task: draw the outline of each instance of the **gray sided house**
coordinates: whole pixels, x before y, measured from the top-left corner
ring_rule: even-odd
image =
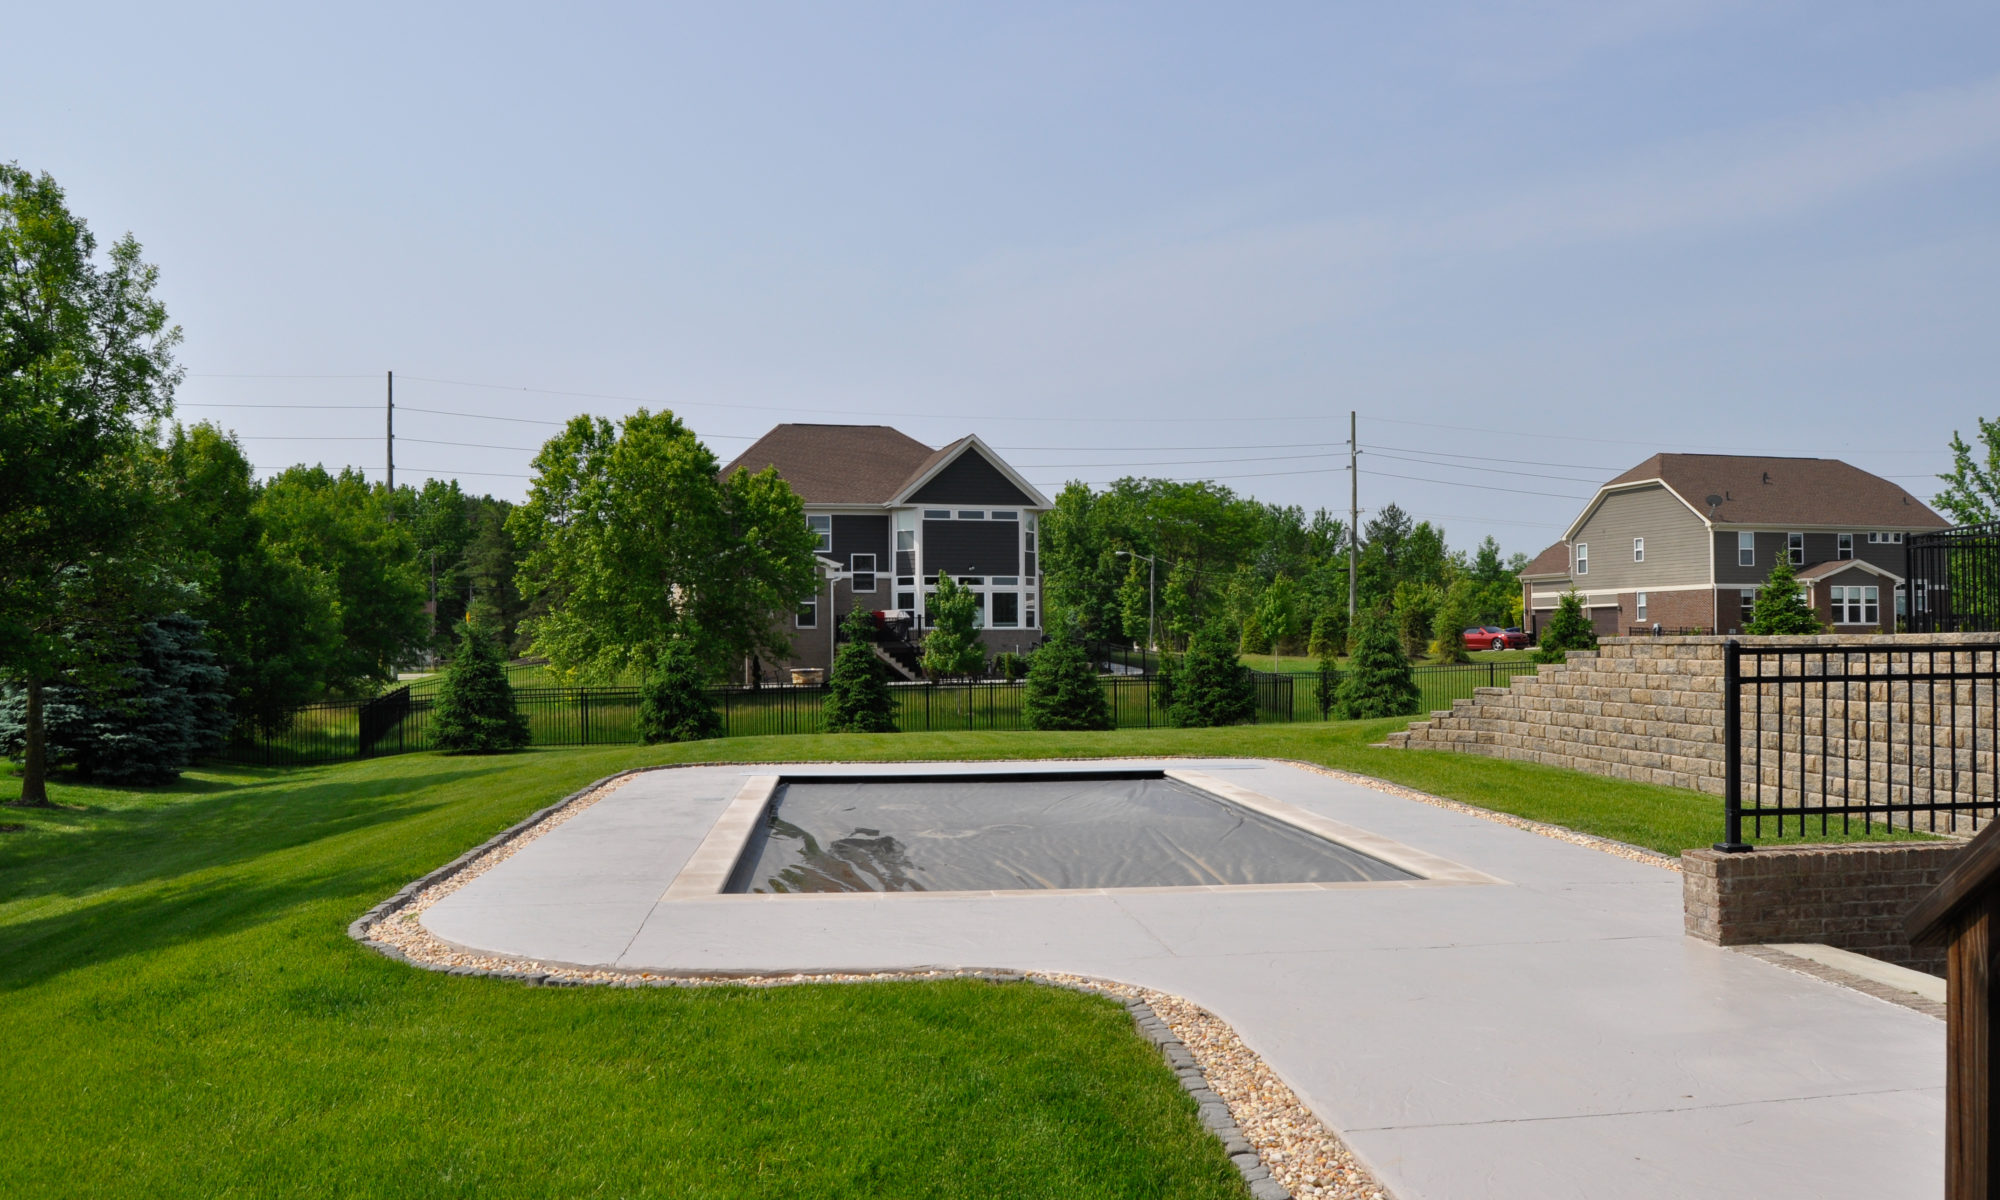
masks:
[[[1601,487],[1558,542],[1538,555],[1520,577],[1529,629],[1543,627],[1563,594],[1573,587],[1583,597],[1599,636],[1646,631],[1656,624],[1669,631],[1738,632],[1748,624],[1756,590],[1780,561],[1790,562],[1804,586],[1809,604],[1835,632],[1893,631],[1905,611],[1906,540],[1910,534],[1944,528],[1948,523],[1898,485],[1838,460],[1659,453]]]
[[[936,450],[888,426],[784,424],[775,427],[726,466],[723,474],[774,467],[804,502],[808,523],[817,535],[821,575],[818,593],[785,620],[794,648],[787,662],[762,664],[765,679],[780,681],[789,670],[829,667],[838,620],[857,607],[881,614],[892,636],[890,657],[903,676],[914,675],[914,644],[928,625],[926,606],[941,571],[976,593],[982,637],[990,653],[1027,651],[1042,640],[1038,553],[1039,521],[1051,503],[976,436],[967,436]]]

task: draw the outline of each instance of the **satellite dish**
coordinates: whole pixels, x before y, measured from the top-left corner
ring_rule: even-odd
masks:
[[[1724,502],[1724,497],[1716,494],[1711,494],[1707,496],[1705,501],[1711,509],[1718,506]]]

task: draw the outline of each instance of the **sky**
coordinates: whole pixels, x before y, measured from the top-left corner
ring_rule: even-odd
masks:
[[[1130,475],[1216,480],[1262,501],[1346,510],[1348,412],[1358,414],[1362,519],[1393,501],[1468,549],[1486,535],[1529,555],[1557,539],[1596,485],[1660,450],[1839,457],[1931,497],[1953,432],[2000,413],[2000,9],[1988,4],[1593,2],[1588,3],[1095,5],[32,6],[8,14],[9,68],[0,75],[0,158],[53,176],[104,241],[130,230],[162,272],[159,293],[185,334],[178,416],[234,428],[262,472],[304,461],[382,470],[384,372],[396,371],[398,483],[435,475],[508,499],[524,495],[532,452],[570,415],[673,409],[726,461],[777,421],[888,423],[933,446],[975,432],[1046,492]]]

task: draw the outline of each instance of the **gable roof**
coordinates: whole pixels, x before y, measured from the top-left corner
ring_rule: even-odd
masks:
[[[1568,542],[1560,541],[1547,548],[1535,557],[1521,573],[1522,577],[1542,577],[1567,575],[1570,566]]]
[[[1836,576],[1850,570],[1858,570],[1899,582],[1903,578],[1884,568],[1860,559],[1829,560],[1802,567],[1795,572],[1799,581],[1813,583]]]
[[[726,478],[740,467],[754,473],[772,466],[807,504],[884,504],[892,500],[912,477],[944,451],[936,451],[893,428],[880,425],[833,425],[788,423],[776,425],[722,469]]]
[[[1019,494],[1018,498],[992,495],[984,499],[973,497],[973,502],[996,503],[1022,503],[1030,506],[1049,507],[1050,503],[1044,495],[974,435],[968,435],[938,450],[915,471],[893,498],[896,503],[906,503],[930,500],[923,495],[926,486],[944,478],[968,453],[992,469],[984,473],[991,482],[985,485],[974,482],[975,491],[982,486],[997,486],[1002,493],[1010,488]],[[936,500],[949,501],[954,497],[939,494]]]
[[[1651,457],[1607,483],[1584,513],[1595,507],[1604,490],[1657,479],[1714,524],[1782,526],[1837,525],[1888,530],[1942,528],[1949,524],[1901,486],[1836,459],[1663,453]],[[1712,513],[1706,497],[1725,497]]]

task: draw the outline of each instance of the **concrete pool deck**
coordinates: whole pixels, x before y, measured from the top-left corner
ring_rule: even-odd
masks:
[[[1041,971],[1113,979],[1183,996],[1228,1022],[1401,1200],[1489,1197],[1925,1197],[1942,1193],[1944,1025],[1936,1019],[1683,936],[1679,876],[1671,871],[1281,764],[1213,759],[1125,764],[1142,770],[1182,765],[1325,818],[1450,860],[1499,882],[967,894],[662,897],[750,777],[784,773],[782,765],[680,768],[642,774],[427,909],[420,920],[433,935],[465,948],[553,963],[686,972],[854,971],[956,967]],[[810,774],[938,773],[934,764],[812,764]],[[966,769],[1059,770],[1079,764],[986,764]]]

